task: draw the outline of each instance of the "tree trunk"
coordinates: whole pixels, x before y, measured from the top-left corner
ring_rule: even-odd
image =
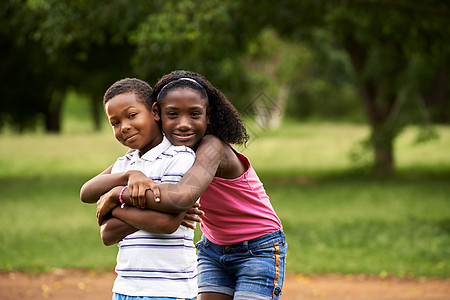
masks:
[[[370,140],[374,153],[374,161],[373,165],[374,171],[374,175],[378,177],[386,177],[392,175],[394,170],[393,142],[395,135],[395,130],[390,122],[389,117],[396,98],[386,99],[384,103],[376,103],[378,93],[370,83],[363,84],[361,83],[358,90],[365,104],[365,111],[371,130],[371,136]]]
[[[268,124],[269,128],[273,129],[277,129],[281,126],[281,122],[283,118],[285,110],[286,103],[291,89],[289,84],[285,83],[284,83],[280,86],[277,97],[275,100],[276,108],[270,116],[269,122]]]
[[[389,118],[393,109],[396,97],[392,96],[382,101],[378,98],[388,84],[389,80],[376,82],[368,79],[357,82],[358,91],[363,101],[366,116],[371,129],[371,143],[374,154],[374,160],[373,165],[374,171],[374,175],[378,177],[385,177],[389,176],[393,173],[394,169],[393,142],[395,135],[395,129],[393,128]],[[367,58],[366,49],[354,41],[348,40],[345,47],[350,57],[353,67],[358,78],[365,78],[362,76]]]
[[[101,111],[99,108],[98,102],[99,102],[95,97],[91,96],[91,114],[93,119],[94,125],[94,130],[96,131],[100,131],[101,129],[101,123],[100,119]]]
[[[387,177],[393,174],[394,169],[393,144],[393,135],[382,128],[372,127],[372,133],[371,140],[372,146],[374,150],[374,176],[381,178]],[[380,126],[384,127],[385,123]]]
[[[45,128],[46,132],[51,133],[59,133],[61,130],[61,114],[63,101],[64,97],[62,93],[54,92],[50,100],[44,113],[45,123]]]
[[[426,109],[431,112],[431,121],[437,122],[443,124],[450,124],[450,112],[448,98],[447,96],[448,92],[448,84],[447,73],[444,68],[440,68],[442,69],[437,70],[435,75],[432,79],[427,82],[428,84],[421,90],[421,94],[424,100]]]

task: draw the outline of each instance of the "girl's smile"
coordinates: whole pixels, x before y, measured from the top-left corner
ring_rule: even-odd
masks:
[[[197,91],[187,87],[172,89],[163,99],[159,100],[160,108],[160,118],[163,131],[167,138],[175,145],[183,145],[193,148],[201,139],[205,135],[207,126],[209,123],[209,117],[207,113],[207,99],[202,98]],[[155,110],[156,104],[153,105]],[[158,122],[158,117],[155,118]]]

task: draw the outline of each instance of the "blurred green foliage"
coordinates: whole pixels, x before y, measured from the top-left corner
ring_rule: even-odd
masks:
[[[164,74],[174,69],[189,69],[201,73],[226,94],[240,111],[256,120],[265,127],[278,126],[285,117],[304,120],[318,119],[356,121],[366,120],[371,128],[366,144],[375,153],[373,165],[376,173],[381,176],[390,175],[394,170],[393,149],[395,137],[409,124],[449,123],[450,117],[448,77],[450,56],[450,6],[447,1],[377,0],[355,1],[303,0],[198,1],[194,0],[165,1],[161,0],[146,1],[39,0],[6,0],[0,6],[0,127],[6,124],[21,131],[43,124],[46,131],[61,132],[61,113],[68,91],[74,91],[90,98],[90,111],[97,130],[101,127],[101,96],[109,85],[120,78],[136,76],[153,83]]]

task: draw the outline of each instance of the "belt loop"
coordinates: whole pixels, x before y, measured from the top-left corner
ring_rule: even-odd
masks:
[[[248,241],[246,240],[247,241],[243,241],[243,250],[248,251],[249,247],[248,246]]]

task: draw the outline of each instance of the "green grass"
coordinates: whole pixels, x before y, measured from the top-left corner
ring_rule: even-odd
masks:
[[[332,179],[328,178],[297,186],[293,186],[288,183],[273,185],[269,179],[266,185],[275,208],[281,217],[288,237],[289,249],[289,269],[294,272],[309,273],[363,273],[378,274],[387,273],[402,277],[411,274],[416,275],[441,276],[445,277],[449,275],[450,249],[449,187],[445,187],[449,180],[439,179],[422,180],[397,179],[387,182],[374,182],[352,178]]]
[[[397,175],[388,180],[373,180],[359,167],[355,169],[348,154],[368,132],[364,126],[324,124],[289,124],[279,131],[259,132],[244,151],[251,161],[263,181],[274,206],[282,220],[288,241],[288,271],[306,273],[349,273],[392,274],[398,276],[450,276],[450,162],[450,127],[437,128],[441,138],[422,144],[414,144],[416,131],[413,127],[405,131],[396,142]],[[96,134],[79,132],[71,127],[64,135],[47,135],[43,134],[18,136],[9,133],[0,135],[0,183],[2,187],[2,207],[0,214],[0,271],[19,270],[39,272],[53,268],[70,267],[104,270],[114,268],[117,246],[106,247],[101,244],[95,217],[95,206],[81,203],[78,190],[85,181],[105,168],[127,150],[116,142],[108,129]]]

